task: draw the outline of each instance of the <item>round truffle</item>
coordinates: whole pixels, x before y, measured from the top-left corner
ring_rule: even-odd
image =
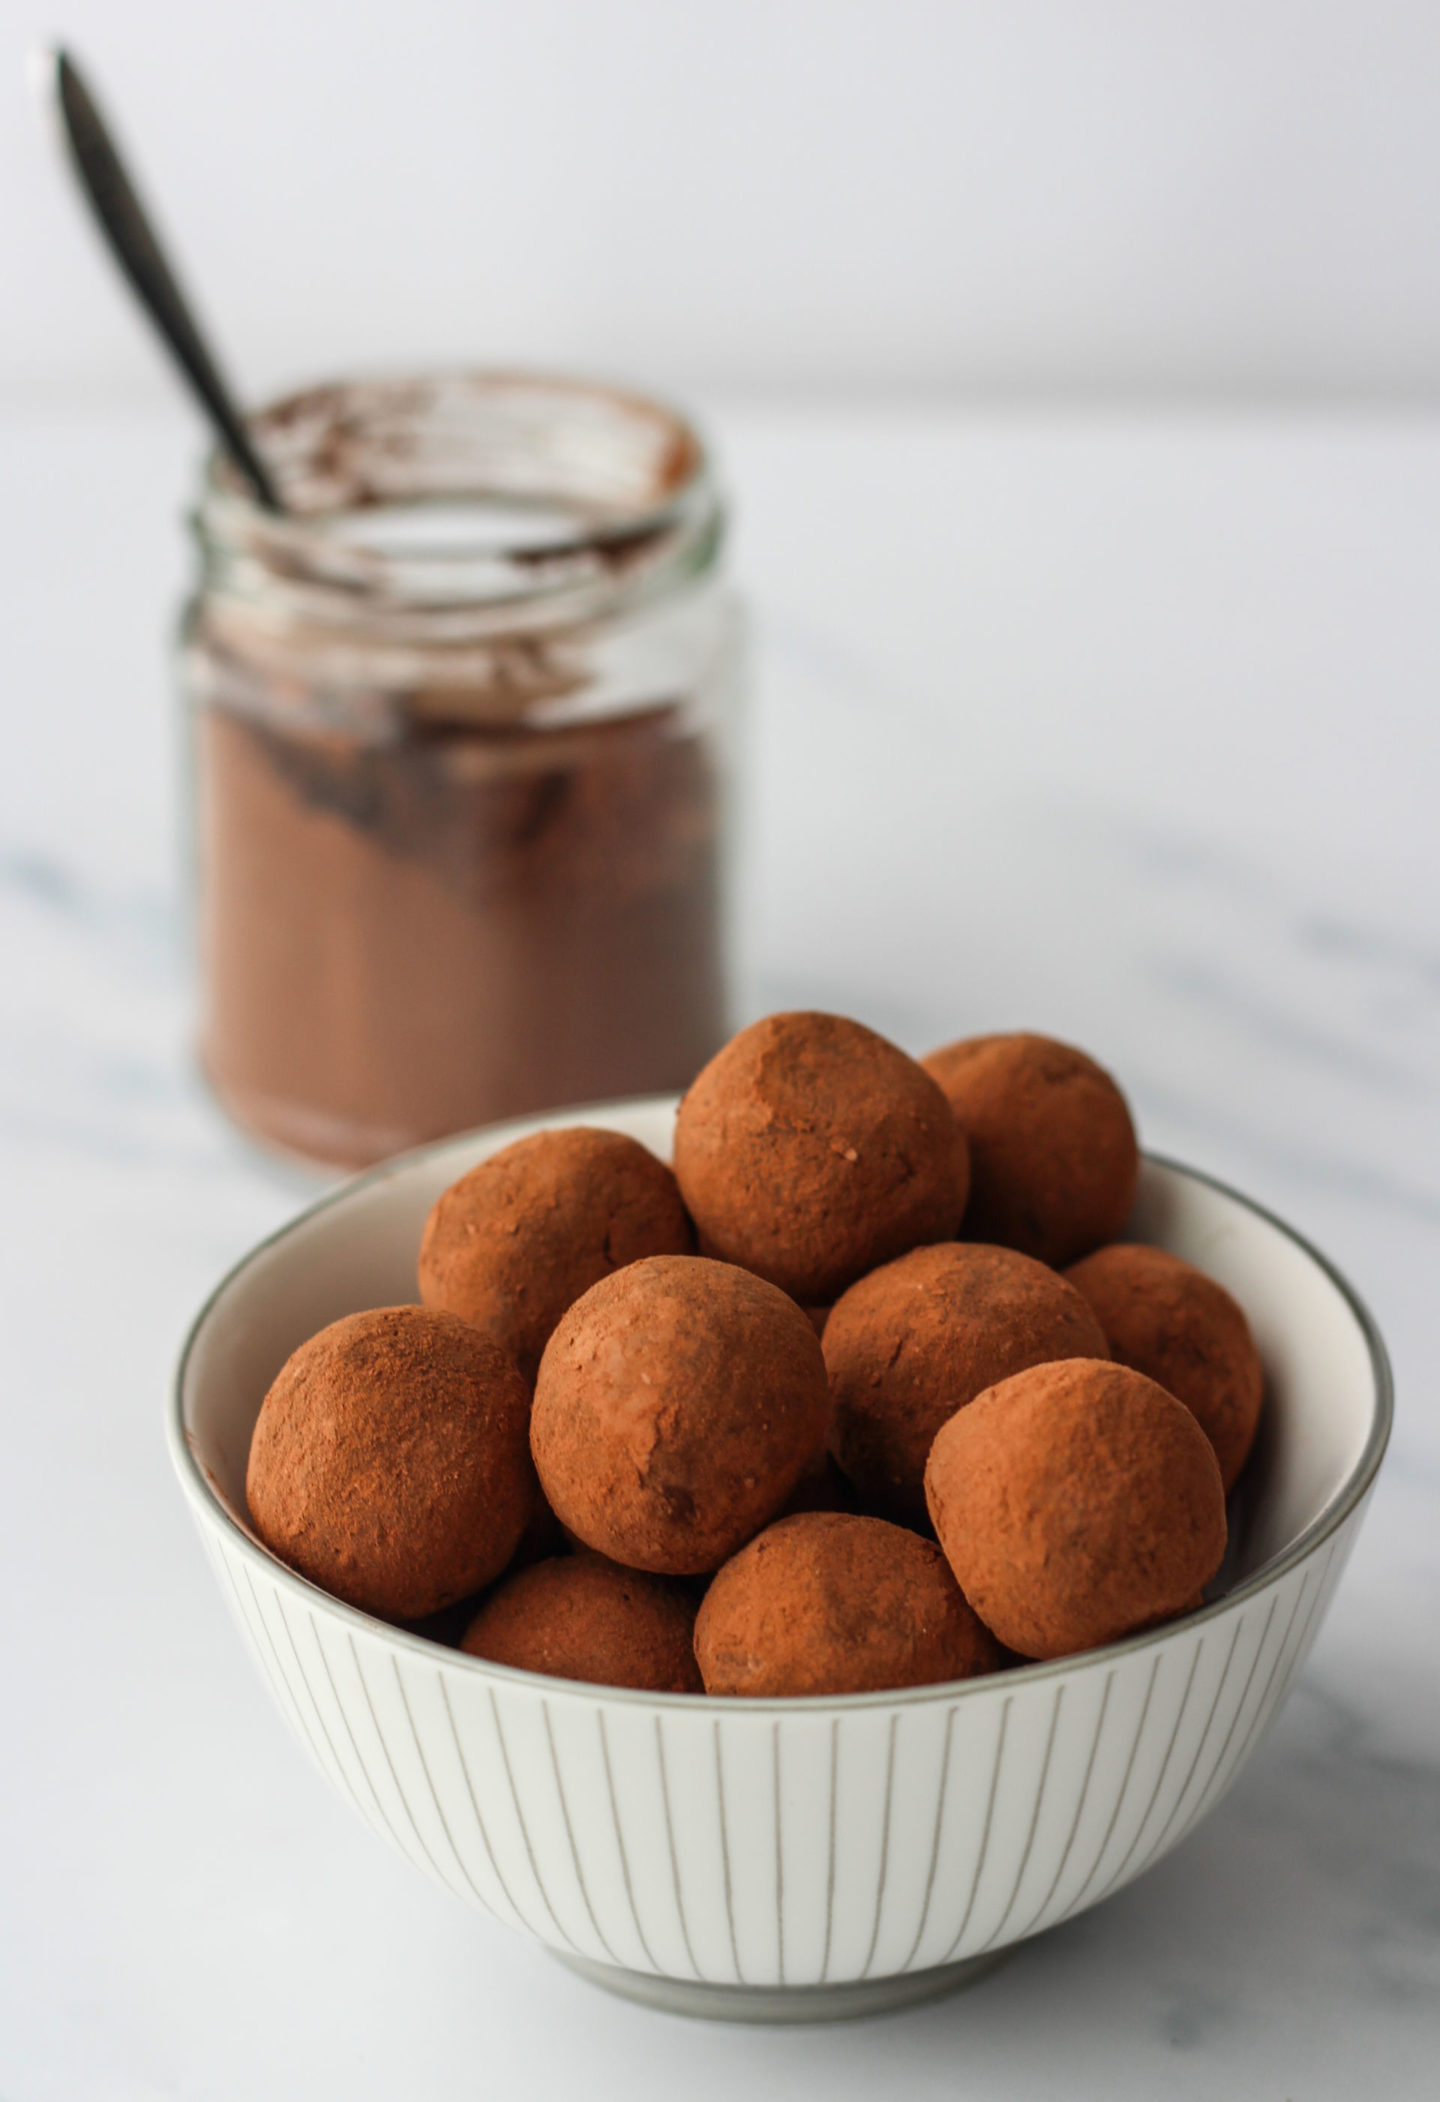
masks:
[[[764,1531],[720,1570],[702,1601],[695,1629],[695,1649],[707,1694],[764,1697],[845,1694],[951,1681],[999,1669],[999,1647],[965,1600],[939,1548],[910,1531],[873,1517],[814,1511],[785,1519]]]
[[[537,1563],[500,1583],[484,1602],[461,1640],[461,1648],[472,1656],[550,1676],[656,1692],[699,1693],[704,1690],[692,1646],[697,1601],[680,1585],[653,1575],[625,1569],[601,1557],[583,1552]]]
[[[402,1305],[358,1313],[334,1322],[299,1347],[282,1368],[262,1403],[250,1450],[245,1490],[256,1531],[278,1557],[334,1596],[384,1618],[419,1620],[491,1582],[509,1562],[531,1513],[536,1487],[527,1448],[528,1390],[510,1358],[469,1324],[449,1313]]]
[[[1110,1362],[1067,1360],[1032,1368],[996,1385],[950,1419],[935,1439],[926,1472],[927,1498],[939,1541],[969,1602],[1003,1645],[1031,1659],[1057,1658],[1096,1647],[1186,1611],[1219,1566],[1227,1544],[1224,1496],[1214,1452],[1191,1412],[1144,1375]]]
[[[1121,1233],[1133,1202],[1140,1167],[1136,1135],[1125,1098],[1106,1071],[1080,1050],[1039,1035],[1019,1033],[971,1038],[933,1052],[922,1062],[943,1088],[970,1145],[971,1187],[963,1234],[969,1239],[1012,1247],[1060,1268]]]
[[[946,1421],[985,1389],[1033,1365],[1062,1358],[1108,1356],[1103,1328],[1081,1294],[1055,1272],[1017,1250],[951,1241],[914,1250],[863,1278],[837,1301],[822,1341],[834,1401],[830,1446],[865,1507],[908,1523],[924,1519],[924,1469],[934,1437]]]
[[[785,1013],[771,1016],[742,1031],[709,1062],[680,1103],[675,1136],[675,1173],[706,1252],[753,1271],[808,1306],[832,1300],[861,1274],[921,1243],[955,1237],[969,1187],[966,1146],[939,1086],[896,1046],[856,1022],[821,1013]]]
[[[679,1575],[713,1571],[778,1511],[826,1435],[829,1398],[821,1346],[804,1312],[773,1285],[733,1266],[700,1257],[660,1256],[634,1263],[593,1287],[562,1319],[540,1362],[531,1425],[532,1451],[545,1494],[563,1524],[588,1546],[629,1567]]]
[[[1230,1293],[1202,1271],[1167,1251],[1141,1244],[1113,1244],[1080,1261],[1066,1275],[1091,1305],[1107,1337],[1113,1358],[1154,1380],[1190,1408],[1214,1447],[1226,1493],[1237,1479],[1253,1444],[1263,1399],[1263,1370],[1245,1315]]]
[[[461,1315],[513,1355],[532,1383],[545,1345],[563,1313],[596,1282],[632,1261],[654,1254],[694,1252],[693,1234],[671,1169],[628,1135],[579,1127],[541,1132],[515,1142],[483,1161],[441,1194],[426,1221],[418,1262],[422,1302]]]

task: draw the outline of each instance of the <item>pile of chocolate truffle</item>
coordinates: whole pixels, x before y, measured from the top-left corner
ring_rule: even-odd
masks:
[[[338,1320],[295,1351],[264,1398],[251,1449],[246,1491],[256,1531],[278,1557],[337,1597],[392,1622],[415,1623],[454,1607],[464,1650],[501,1664],[594,1683],[711,1695],[829,1695],[949,1681],[1093,1648],[1194,1608],[1222,1562],[1227,1496],[1251,1448],[1262,1401],[1262,1370],[1243,1312],[1218,1284],[1173,1254],[1120,1240],[1135,1194],[1139,1158],[1129,1109],[1111,1077],[1079,1050],[1027,1033],[968,1039],[917,1062],[861,1024],[823,1013],[783,1013],[743,1030],[701,1072],[677,1112],[673,1171],[632,1138],[593,1128],[553,1129],[506,1146],[445,1191],[429,1216],[418,1258],[421,1303]]]

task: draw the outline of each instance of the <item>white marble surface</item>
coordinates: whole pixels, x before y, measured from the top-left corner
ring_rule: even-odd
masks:
[[[0,561],[7,763],[0,771],[0,1160],[4,1181],[5,1490],[0,1540],[0,2095],[8,2102],[502,2095],[873,2096],[1300,2098],[1431,2095],[1440,2054],[1440,1357],[1434,1337],[1440,1234],[1440,842],[1431,813],[1440,761],[1440,423],[788,415],[733,407],[716,415],[742,511],[737,553],[760,616],[752,947],[763,999],[851,1008],[916,1047],[977,1026],[1037,1025],[1092,1045],[1130,1084],[1148,1142],[1226,1175],[1298,1223],[1346,1268],[1380,1317],[1397,1363],[1398,1429],[1370,1522],[1298,1694],[1237,1788],[1199,1833],[1149,1877],[948,2003],[849,2029],[704,2031],[615,2002],[422,1882],[358,1828],[304,1763],[250,1671],[168,1474],[159,1422],[175,1344],[215,1273],[302,1199],[306,1180],[257,1160],[218,1120],[186,1063],[188,993],[172,882],[176,764],[163,645],[185,558],[176,523],[192,451],[184,424],[121,412],[0,417]]]

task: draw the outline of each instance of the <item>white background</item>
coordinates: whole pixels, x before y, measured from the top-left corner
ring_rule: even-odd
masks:
[[[0,48],[0,384],[158,387],[149,349],[85,248],[40,142],[21,76],[29,38],[62,30],[88,61],[249,391],[361,363],[520,357],[615,370],[683,387],[1153,394],[1426,396],[1440,388],[1440,11],[1423,0],[253,0],[5,0]]]

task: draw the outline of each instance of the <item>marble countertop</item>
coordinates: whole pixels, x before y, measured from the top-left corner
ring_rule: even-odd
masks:
[[[1226,1176],[1296,1223],[1346,1269],[1379,1316],[1397,1366],[1398,1429],[1367,1527],[1300,1688],[1237,1787],[1189,1842],[1112,1902],[1034,1943],[969,1993],[912,2013],[815,2031],[705,2030],[612,2000],[418,1878],[364,1833],[301,1758],[241,1649],[168,1471],[161,1406],[178,1338],[216,1274],[315,1186],[253,1155],[212,1109],[188,1062],[189,991],[176,889],[178,756],[165,646],[187,559],[179,524],[195,447],[184,421],[138,410],[0,413],[0,542],[7,762],[0,772],[0,1146],[4,1192],[5,1473],[0,1538],[0,2095],[8,2102],[253,2102],[253,2097],[731,2096],[750,2087],[841,2102],[869,2096],[1305,2098],[1432,2095],[1440,2046],[1440,1000],[1440,420],[799,412],[716,405],[713,418],[738,504],[737,560],[757,615],[748,945],[758,1001],[849,1009],[915,1048],[980,1027],[1036,1026],[1092,1047],[1129,1085],[1148,1143]]]

